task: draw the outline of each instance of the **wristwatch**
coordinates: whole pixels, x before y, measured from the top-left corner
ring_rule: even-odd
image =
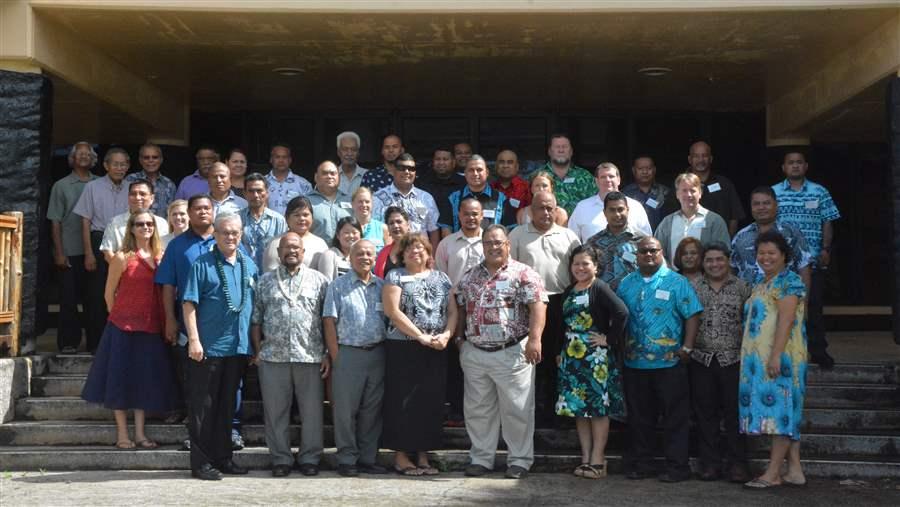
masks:
[[[465,338],[462,336],[457,336],[453,338],[453,341],[456,346],[459,347],[464,340],[465,342]]]
[[[682,346],[680,350],[690,354],[693,350],[694,349],[686,346]]]

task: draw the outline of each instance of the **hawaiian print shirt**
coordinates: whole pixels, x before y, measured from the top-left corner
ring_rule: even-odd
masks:
[[[825,222],[835,221],[841,217],[840,213],[827,189],[819,184],[806,180],[799,191],[794,191],[787,179],[772,186],[778,200],[778,222],[794,224],[803,234],[813,255],[812,264],[816,265],[819,254],[822,248],[822,229]]]
[[[559,206],[564,208],[570,217],[579,201],[598,194],[598,189],[594,178],[589,171],[574,165],[571,166],[566,177],[562,179],[557,176],[553,170],[549,162],[539,170],[548,173],[553,178],[555,193]]]
[[[290,171],[284,181],[278,181],[273,172],[271,171],[266,177],[269,196],[268,207],[280,214],[284,216],[287,205],[294,197],[303,195],[304,196],[312,192],[313,187],[308,180]]]
[[[540,276],[531,267],[510,258],[493,276],[482,262],[464,274],[457,287],[457,303],[466,309],[466,339],[477,346],[491,346],[500,345],[527,335],[529,328],[529,304],[548,301]]]
[[[640,271],[633,272],[623,279],[616,292],[628,307],[630,313],[625,344],[625,365],[630,368],[643,369],[652,369],[672,367],[680,360],[676,354],[683,344],[684,321],[704,309],[690,283],[686,278],[662,265],[649,280],[645,280]]]
[[[512,178],[508,187],[504,188],[499,180],[492,181],[490,185],[493,189],[501,192],[507,196],[510,206],[515,209],[519,209],[530,205],[532,197],[529,183],[518,175]]]
[[[600,278],[615,291],[623,278],[638,269],[637,262],[637,244],[645,235],[627,226],[624,231],[616,235],[607,228],[588,238],[586,244],[595,246],[602,252],[601,263],[598,267],[600,272]]]
[[[400,287],[401,291],[399,303],[399,308],[420,331],[427,334],[437,334],[443,332],[446,326],[448,314],[447,309],[450,298],[450,290],[452,286],[448,276],[444,273],[436,270],[431,271],[426,274],[412,275],[403,267],[390,271],[385,278],[385,284]],[[394,340],[407,340],[412,338],[405,335],[392,324],[388,325],[387,338]]]
[[[175,183],[169,178],[159,173],[158,179],[154,182],[152,182],[154,190],[154,201],[149,210],[156,215],[167,219],[168,206],[175,198],[177,187]],[[143,180],[152,181],[143,169],[139,172],[128,174],[125,179],[126,183],[130,183],[137,180]]]
[[[276,270],[263,274],[258,283],[251,322],[262,327],[263,338],[258,356],[262,361],[285,363],[321,363],[325,353],[321,319],[322,307],[328,283],[327,279],[321,274],[305,266],[301,265],[297,273],[291,275],[284,266],[279,266]]]
[[[753,289],[750,285],[733,275],[729,276],[719,290],[714,289],[705,277],[699,277],[693,286],[704,309],[700,319],[700,326],[691,356],[692,359],[708,367],[715,358],[720,366],[724,367],[740,362],[743,307]]]
[[[763,279],[764,275],[756,260],[756,246],[755,242],[759,234],[758,224],[754,222],[738,232],[732,240],[731,247],[731,264],[737,276],[752,286],[758,283]],[[813,259],[813,253],[809,250],[807,242],[801,231],[796,227],[788,223],[775,224],[775,228],[785,239],[793,254],[787,266],[798,275],[800,270],[810,265]]]
[[[243,231],[241,242],[250,254],[260,271],[263,271],[263,261],[266,248],[269,241],[287,232],[286,220],[278,213],[268,208],[264,208],[263,213],[258,220],[254,218],[249,208],[245,208],[239,213],[243,226]]]
[[[335,279],[328,287],[321,316],[336,318],[338,344],[359,347],[367,347],[384,341],[386,328],[382,304],[382,294],[383,280],[372,275],[368,283],[362,281],[353,270]]]
[[[374,169],[369,171],[364,175],[360,186],[369,188],[368,189],[373,193],[383,188],[393,184],[393,178],[386,168],[384,164],[380,164]]]
[[[384,217],[384,213],[390,206],[396,206],[404,209],[409,216],[410,232],[430,232],[438,229],[438,207],[433,197],[427,192],[414,186],[405,195],[391,183],[373,194],[372,216],[380,219]]]

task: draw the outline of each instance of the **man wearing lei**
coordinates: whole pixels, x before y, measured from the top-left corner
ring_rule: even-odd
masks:
[[[183,316],[188,339],[188,381],[189,431],[191,442],[190,456],[192,475],[202,480],[220,480],[223,474],[245,475],[248,471],[232,461],[231,433],[236,391],[251,354],[249,335],[250,318],[253,306],[253,291],[257,270],[253,260],[239,251],[242,229],[240,216],[232,214],[220,214],[215,219],[213,235],[216,243],[215,248],[197,258],[189,274],[183,299]]]

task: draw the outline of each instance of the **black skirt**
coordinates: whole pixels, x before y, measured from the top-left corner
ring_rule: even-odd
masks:
[[[442,448],[443,424],[446,378],[446,350],[440,351],[426,347],[415,341],[385,340],[386,355],[383,428],[382,445],[386,448],[406,452],[428,451]]]

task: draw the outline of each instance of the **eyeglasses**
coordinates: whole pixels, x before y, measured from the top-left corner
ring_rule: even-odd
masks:
[[[406,172],[416,172],[417,169],[416,166],[400,165],[396,165],[397,171]]]
[[[507,241],[508,240],[500,240],[496,241],[484,241],[482,242],[483,246],[485,246],[489,248],[494,248],[503,246]]]
[[[637,250],[639,254],[656,254],[660,252],[662,250],[659,248],[643,248]]]
[[[146,222],[134,222],[133,227],[143,228],[146,227],[152,228],[155,227],[155,223],[152,221],[148,221]]]

